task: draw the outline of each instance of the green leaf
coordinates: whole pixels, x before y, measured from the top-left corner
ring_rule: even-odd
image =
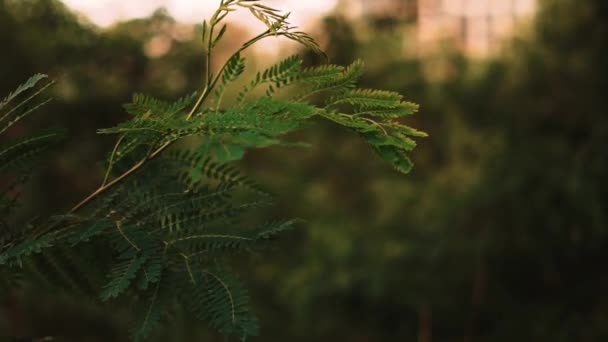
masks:
[[[110,282],[104,286],[99,298],[104,301],[117,297],[127,289],[146,260],[146,256],[136,255],[131,258],[131,259],[117,263],[112,269],[110,273]]]
[[[384,160],[392,164],[395,169],[400,172],[406,174],[410,172],[413,166],[413,164],[402,149],[397,148],[399,147],[388,145],[372,145],[376,153]]]
[[[5,171],[5,170],[17,167],[27,167],[31,161],[37,157],[43,152],[63,138],[65,135],[64,131],[60,130],[53,130],[51,131],[43,132],[36,135],[15,139],[6,145],[0,146],[0,171]]]
[[[245,147],[241,145],[227,143],[215,142],[210,145],[209,150],[210,155],[214,157],[218,162],[227,162],[231,161],[240,160],[244,156],[245,152]]]
[[[16,90],[11,93],[0,102],[0,111],[4,107],[10,102],[22,93],[36,86],[39,81],[48,77],[47,75],[41,74],[36,74],[31,77],[24,83],[19,86]]]
[[[225,23],[221,28],[218,34],[215,38],[211,44],[211,48],[215,47],[215,46],[221,39],[225,33],[227,28],[227,26]]]
[[[139,272],[138,274],[137,289],[144,290],[148,289],[149,285],[156,283],[161,279],[161,275],[164,261],[162,256],[158,253],[149,257],[145,263],[142,267],[142,272]]]
[[[194,315],[199,319],[207,321],[214,328],[224,334],[236,336],[240,338],[244,338],[257,335],[259,329],[257,319],[251,311],[248,294],[234,275],[216,267],[211,269],[201,271],[195,273],[196,285],[191,286],[191,292],[183,296],[187,306]]]
[[[367,115],[373,117],[388,119],[393,118],[398,118],[410,115],[418,111],[418,105],[411,102],[402,101],[399,105],[389,108],[362,108],[357,112],[353,113],[354,116],[358,116]]]
[[[69,241],[73,247],[82,242],[87,242],[94,236],[99,234],[105,230],[114,227],[115,223],[107,219],[103,220],[96,221],[91,224],[90,222],[84,225],[76,232],[70,237]]]
[[[141,318],[136,322],[133,330],[132,331],[132,336],[134,341],[139,341],[143,340],[149,336],[160,320],[164,312],[164,307],[160,299],[161,283],[158,282],[153,291],[149,299],[149,302]]]
[[[345,103],[362,108],[395,108],[399,106],[401,102],[402,97],[399,93],[372,89],[354,89],[346,92],[329,100],[329,105],[335,105]]]
[[[6,264],[6,262],[12,259],[16,258],[25,257],[33,254],[40,253],[45,249],[54,246],[56,238],[55,234],[47,234],[37,238],[31,238],[11,248],[4,253],[0,255],[0,265]]]
[[[386,136],[376,133],[367,133],[363,135],[368,143],[369,143],[377,154],[383,159],[393,165],[394,168],[400,172],[405,173],[409,173],[413,165],[405,152],[412,150],[415,146],[415,142],[407,137],[402,137]]]

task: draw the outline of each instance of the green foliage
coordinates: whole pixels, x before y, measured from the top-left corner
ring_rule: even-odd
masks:
[[[131,103],[124,106],[132,118],[114,127],[102,129],[98,133],[117,135],[116,144],[106,160],[106,174],[99,188],[75,206],[66,214],[33,224],[18,235],[6,236],[0,249],[0,265],[8,265],[28,272],[50,274],[44,277],[49,284],[65,288],[94,287],[101,302],[135,303],[141,314],[133,329],[133,339],[139,340],[149,336],[157,323],[167,317],[177,302],[224,335],[234,336],[243,340],[258,333],[258,324],[250,306],[248,295],[228,266],[231,254],[261,249],[277,235],[293,228],[297,220],[278,220],[258,225],[246,216],[271,203],[272,196],[230,166],[210,158],[210,146],[227,150],[224,160],[240,158],[245,150],[280,144],[290,145],[287,135],[315,118],[325,119],[359,134],[380,157],[390,163],[400,172],[407,173],[412,165],[406,154],[416,146],[411,137],[424,137],[424,134],[397,121],[417,110],[416,106],[402,100],[402,96],[393,92],[355,88],[363,70],[363,62],[357,61],[347,67],[324,65],[303,69],[300,56],[292,56],[255,75],[238,95],[234,106],[222,109],[221,102],[227,88],[245,72],[246,62],[240,53],[264,38],[282,37],[296,41],[315,51],[320,51],[315,42],[305,33],[294,30],[287,21],[288,16],[255,0],[224,0],[209,21],[203,23],[203,41],[207,49],[207,69],[203,90],[170,103],[140,94],[134,95]],[[231,56],[214,77],[209,64],[214,49],[226,32],[225,17],[238,7],[247,9],[268,27],[266,31],[248,41]],[[0,153],[4,165],[21,165],[48,146],[58,136],[52,133],[44,134],[10,143]],[[39,107],[18,110],[46,88],[48,84],[0,117],[4,125],[1,133]],[[0,109],[41,80],[43,76],[37,74],[3,101]],[[258,85],[267,85],[264,96],[253,96],[252,92]],[[83,263],[88,258],[97,258],[95,272]],[[210,94],[215,94],[215,105],[204,105]],[[61,257],[54,257],[55,251],[69,251]]]
[[[225,335],[233,335],[245,339],[249,336],[258,334],[258,324],[255,316],[252,315],[249,306],[249,299],[246,291],[235,277],[230,273],[226,272],[219,268],[213,268],[193,272],[192,277],[192,283],[202,285],[190,287],[189,291],[185,291],[181,294],[188,303],[187,308],[198,318],[206,321],[210,321],[213,327]]]
[[[14,244],[15,239],[23,233],[14,228],[17,223],[10,220],[12,212],[17,209],[17,201],[20,193],[19,189],[27,180],[33,169],[37,167],[36,163],[42,153],[62,138],[62,132],[58,130],[53,131],[49,130],[44,132],[15,139],[8,142],[0,143],[0,169],[8,182],[0,185],[0,250],[5,251]],[[35,90],[42,80],[46,79],[47,75],[37,74],[30,78],[0,102],[0,137],[8,132],[11,127],[48,102],[48,99],[34,103],[37,98],[52,82],[47,83]],[[8,259],[19,256],[25,256],[39,252],[42,248],[51,246],[52,242],[50,238],[26,241],[15,248],[11,248],[11,252],[0,255],[0,263],[4,263]]]
[[[259,85],[262,84],[269,83],[266,93],[267,96],[271,96],[275,92],[275,88],[277,89],[290,83],[298,76],[300,70],[300,66],[302,62],[299,56],[294,55],[266,69],[262,72],[257,72],[255,78],[246,86],[242,89],[237,98],[238,103],[243,102],[247,94]]]
[[[31,161],[60,138],[62,134],[60,131],[48,131],[14,140],[0,146],[0,170],[6,172],[18,169],[23,170],[31,167]],[[0,102],[0,136],[13,126],[39,108],[49,102],[49,98],[36,104],[31,104],[37,97],[54,82],[48,82],[27,97],[20,100],[16,104],[12,104],[29,90],[35,87],[39,82],[47,77],[46,75],[38,74],[33,76],[15,90]]]

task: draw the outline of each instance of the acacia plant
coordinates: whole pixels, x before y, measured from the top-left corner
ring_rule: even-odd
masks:
[[[254,0],[221,0],[218,9],[202,26],[202,38],[206,55],[205,74],[201,90],[171,103],[138,94],[125,107],[130,119],[114,127],[98,130],[100,134],[116,135],[116,143],[105,161],[106,172],[99,187],[66,213],[43,219],[16,219],[14,213],[20,184],[24,183],[45,150],[61,137],[61,131],[48,131],[9,142],[0,146],[0,168],[6,181],[0,199],[0,264],[5,286],[17,286],[21,279],[39,279],[75,294],[93,294],[102,302],[112,301],[138,310],[132,333],[134,341],[145,338],[170,310],[182,307],[224,335],[244,339],[258,333],[258,323],[249,305],[247,292],[228,269],[226,258],[235,251],[249,251],[263,247],[278,234],[292,228],[295,221],[289,218],[256,224],[244,214],[271,203],[272,197],[263,188],[228,164],[227,160],[239,158],[247,149],[292,143],[285,136],[313,118],[325,119],[356,133],[383,159],[400,172],[406,173],[413,167],[406,154],[416,146],[412,138],[426,135],[401,123],[399,119],[415,112],[418,105],[403,100],[400,94],[387,91],[357,88],[356,83],[363,71],[363,63],[357,60],[347,67],[329,64],[304,68],[300,56],[291,56],[264,70],[259,70],[247,81],[229,107],[222,106],[225,90],[242,77],[247,64],[241,53],[263,39],[280,37],[295,41],[323,55],[313,38],[289,24],[288,15]],[[248,11],[267,26],[265,31],[250,39],[234,52],[217,71],[210,70],[214,49],[227,30],[226,17],[239,7]],[[0,102],[0,135],[48,101],[33,102],[54,82],[45,82],[45,75],[35,75]]]

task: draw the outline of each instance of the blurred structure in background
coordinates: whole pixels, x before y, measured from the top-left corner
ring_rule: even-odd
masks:
[[[495,54],[500,51],[503,42],[515,33],[535,12],[536,0],[341,0],[338,8],[342,8],[343,13],[352,18],[360,17],[390,18],[404,24],[413,25],[417,39],[412,43],[410,38],[405,44],[411,49],[414,43],[418,54],[426,54],[434,51],[444,43],[448,43],[471,56],[484,57]]]
[[[337,12],[352,20],[359,18],[371,18],[375,25],[406,33],[403,40],[403,50],[405,55],[427,55],[446,48],[455,48],[472,57],[486,57],[493,56],[500,52],[509,38],[520,31],[525,31],[526,24],[535,12],[538,0],[342,0],[310,1],[304,2],[283,0],[276,3],[293,11],[292,21],[299,26],[308,26],[316,24],[319,17],[328,14],[334,6]],[[81,0],[63,0],[65,4],[78,11],[98,25],[107,27],[119,20],[149,15],[155,8],[162,7],[179,22],[190,25],[209,15],[215,1],[170,1],[164,0],[124,2],[116,0],[90,1]],[[240,24],[251,29],[256,22],[244,11],[236,14]],[[264,44],[263,49],[272,55],[276,55],[283,44],[272,43]]]
[[[340,0],[338,7],[348,11],[350,16],[356,17],[365,16],[387,16],[398,17],[407,19],[416,17],[416,14],[419,0]]]

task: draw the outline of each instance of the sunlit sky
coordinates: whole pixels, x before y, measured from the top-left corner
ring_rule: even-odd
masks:
[[[510,31],[513,26],[511,21],[514,15],[521,16],[534,12],[536,0],[444,0],[440,2],[433,0],[420,1],[419,15],[420,19],[418,39],[423,42],[428,39],[431,43],[438,40],[444,32],[460,32],[460,21],[451,26],[445,24],[454,24],[454,18],[466,17],[468,30],[464,48],[479,46],[481,51],[489,51],[489,36],[498,33]],[[106,27],[115,22],[134,18],[147,17],[160,7],[165,7],[172,16],[182,23],[201,23],[203,19],[209,18],[221,0],[61,0],[68,6],[101,27]],[[272,6],[285,12],[291,12],[290,22],[306,30],[310,29],[309,25],[326,14],[333,11],[340,0],[265,0],[264,4]],[[352,5],[345,11],[351,15],[361,15],[373,10],[383,8],[383,4],[392,6],[399,1],[365,0],[341,1]],[[231,14],[231,18],[254,30],[264,26],[247,11],[243,9]],[[267,53],[277,53],[282,45],[272,41],[267,41],[260,45]],[[486,15],[494,15],[493,26],[488,28]],[[497,27],[501,22],[505,22],[504,27]]]
[[[62,0],[66,5],[83,14],[96,24],[102,26],[107,26],[116,21],[147,16],[160,7],[165,7],[173,17],[180,21],[190,23],[197,23],[210,16],[219,4],[219,0]],[[279,9],[292,12],[290,22],[298,26],[304,26],[309,19],[316,18],[323,14],[331,11],[338,0],[266,0],[265,3]],[[234,15],[248,23],[253,22],[250,15],[244,11]]]

